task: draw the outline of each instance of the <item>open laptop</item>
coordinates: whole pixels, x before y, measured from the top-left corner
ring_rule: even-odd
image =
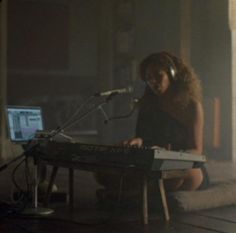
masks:
[[[34,138],[35,136],[36,131],[44,129],[43,125],[43,121],[42,112],[41,108],[36,106],[8,106],[6,107],[7,117],[7,122],[9,138],[12,142],[18,143],[22,143],[23,144]]]

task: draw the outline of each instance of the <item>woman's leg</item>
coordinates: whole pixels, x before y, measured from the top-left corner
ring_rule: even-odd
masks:
[[[164,181],[166,191],[168,192],[172,192],[180,190],[196,190],[201,184],[203,180],[203,174],[201,169],[200,168],[196,168],[194,169],[190,169],[188,170],[186,175],[182,178],[177,178],[169,179]]]
[[[191,169],[187,172],[187,176],[185,178],[183,183],[180,188],[182,190],[188,190],[190,191],[197,190],[202,183],[204,177],[201,168],[193,168],[195,169]]]

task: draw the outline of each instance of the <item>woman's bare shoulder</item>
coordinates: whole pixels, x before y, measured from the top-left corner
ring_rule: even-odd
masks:
[[[203,107],[202,102],[198,100],[192,99],[189,105],[188,110],[189,113],[192,119],[197,117],[198,119],[198,117],[203,118],[204,116],[204,111]]]

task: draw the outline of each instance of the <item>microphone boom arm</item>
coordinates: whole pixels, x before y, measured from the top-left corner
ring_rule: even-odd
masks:
[[[58,133],[57,131],[55,135],[52,136],[55,136],[56,134],[61,132],[68,128],[69,128],[76,124],[85,118],[92,113],[98,110],[99,109],[104,111],[102,107],[102,106],[106,104],[111,100],[114,95],[114,93],[113,93],[108,96],[107,96],[105,100],[94,107],[90,109],[79,117],[79,118],[67,125],[63,128],[62,127]]]

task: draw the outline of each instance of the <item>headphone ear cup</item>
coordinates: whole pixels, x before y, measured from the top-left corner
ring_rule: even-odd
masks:
[[[170,73],[173,80],[177,79],[175,78],[176,74],[176,73],[175,69],[171,66],[170,67]]]

